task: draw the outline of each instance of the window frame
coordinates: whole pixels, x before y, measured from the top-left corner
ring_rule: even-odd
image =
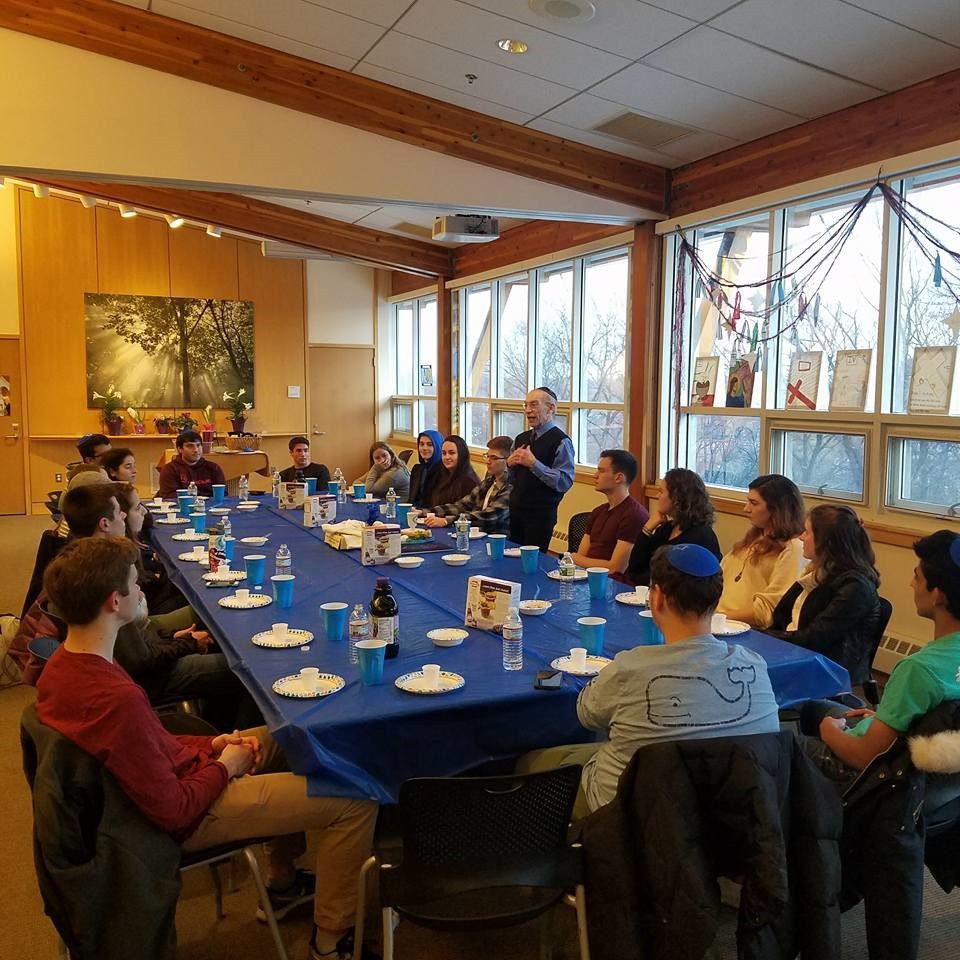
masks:
[[[390,303],[390,331],[393,348],[391,370],[393,391],[389,397],[390,425],[390,437],[407,441],[416,439],[419,433],[428,428],[423,425],[423,405],[425,401],[437,403],[436,375],[439,364],[439,346],[437,356],[433,359],[434,373],[434,393],[426,394],[422,392],[420,372],[421,314],[424,307],[433,303],[439,317],[438,297],[436,292]],[[400,352],[396,348],[398,341],[398,315],[401,309],[412,308],[414,333],[411,376],[414,389],[412,393],[398,393]],[[397,427],[396,407],[410,406],[412,431],[408,434]],[[439,343],[439,329],[434,339]]]

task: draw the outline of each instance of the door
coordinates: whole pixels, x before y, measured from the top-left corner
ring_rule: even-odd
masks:
[[[22,425],[22,408],[19,340],[15,338],[0,338],[0,451],[0,515],[23,515],[25,511],[24,476],[24,445]]]
[[[348,483],[368,469],[369,448],[375,438],[374,427],[376,404],[373,347],[323,346],[309,347],[310,406],[309,415],[312,459],[316,462],[325,463],[332,473],[340,465]]]

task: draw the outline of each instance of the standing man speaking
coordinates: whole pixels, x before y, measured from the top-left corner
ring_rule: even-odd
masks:
[[[524,404],[524,413],[530,429],[516,437],[514,451],[506,462],[512,474],[512,490],[510,500],[510,539],[521,545],[537,545],[544,551],[548,549],[557,517],[558,505],[574,481],[574,448],[571,440],[554,422],[557,405],[557,395],[547,387],[538,387],[527,394]]]

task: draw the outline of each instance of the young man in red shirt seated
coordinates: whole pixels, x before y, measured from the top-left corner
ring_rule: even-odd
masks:
[[[638,468],[636,458],[626,450],[611,449],[602,451],[599,458],[595,478],[595,489],[606,497],[606,502],[594,509],[589,518],[587,530],[576,552],[571,556],[579,567],[605,567],[614,575],[624,574],[634,546],[649,516],[648,512],[629,492],[630,485],[637,476]]]
[[[136,546],[127,539],[109,537],[80,539],[67,546],[47,567],[43,587],[69,626],[64,644],[52,655],[38,681],[37,717],[103,764],[146,818],[189,850],[200,850],[235,840],[260,836],[278,837],[270,846],[269,886],[281,904],[284,890],[301,882],[293,863],[304,850],[302,829],[318,830],[316,876],[320,896],[314,898],[315,927],[311,943],[312,957],[336,960],[353,955],[352,934],[359,870],[369,854],[377,808],[372,801],[308,796],[306,780],[287,771],[282,754],[264,727],[212,737],[174,736],[165,731],[144,692],[112,658],[118,629],[136,619],[144,598],[137,584]]]
[[[198,494],[205,497],[212,497],[214,484],[226,484],[222,468],[218,464],[203,458],[203,447],[201,435],[195,431],[183,431],[176,439],[177,456],[163,466],[159,473],[159,495],[166,498],[174,497],[177,490],[187,488],[191,482],[196,483]]]

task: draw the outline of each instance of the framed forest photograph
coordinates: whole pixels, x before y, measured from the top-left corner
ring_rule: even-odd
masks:
[[[245,399],[254,402],[254,313],[251,301],[200,299],[85,293],[87,405],[94,408],[93,392],[113,383],[119,393],[151,407],[218,406],[224,391],[245,390]]]

